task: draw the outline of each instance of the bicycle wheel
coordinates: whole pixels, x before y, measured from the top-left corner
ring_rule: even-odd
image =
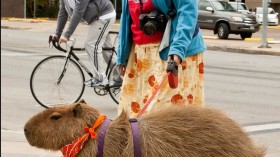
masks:
[[[112,99],[118,104],[119,104],[119,99],[122,83],[123,78],[122,77],[119,73],[119,71],[116,65],[117,64],[114,64],[110,71],[108,76],[109,84],[109,93]]]
[[[32,72],[30,80],[30,86],[32,94],[36,101],[42,106],[46,108],[61,104],[67,104],[77,102],[83,94],[85,86],[84,84],[85,78],[82,70],[78,64],[74,61],[72,59],[68,60],[68,64],[66,64],[66,56],[56,55],[58,56],[51,56],[44,59],[37,64]],[[64,75],[61,74],[64,70]],[[59,78],[61,79],[59,83]]]

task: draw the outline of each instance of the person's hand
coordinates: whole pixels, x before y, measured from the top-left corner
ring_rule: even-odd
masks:
[[[64,43],[66,43],[69,39],[63,36],[62,35],[59,39],[59,44]]]
[[[118,68],[121,76],[124,76],[126,69],[126,65],[118,65]]]
[[[182,61],[180,57],[177,55],[172,55],[173,57],[174,62],[175,66],[176,66],[180,65]],[[171,56],[168,56],[168,60],[166,61],[170,61],[171,60]]]

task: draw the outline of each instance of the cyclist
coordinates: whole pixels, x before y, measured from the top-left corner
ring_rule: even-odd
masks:
[[[59,13],[58,12],[57,25],[56,32],[54,36],[59,38],[59,44],[68,41],[70,37],[74,32],[76,28],[81,21],[89,25],[87,36],[85,42],[85,49],[89,56],[90,62],[92,63],[95,76],[89,80],[85,82],[85,85],[95,87],[101,85],[107,85],[108,81],[107,77],[105,73],[106,65],[103,65],[109,60],[108,57],[109,57],[107,53],[102,52],[102,47],[104,46],[111,45],[111,41],[109,37],[108,33],[112,26],[115,22],[116,18],[116,13],[113,5],[110,0],[60,0]],[[63,30],[68,19],[70,16],[70,22],[68,27],[62,35]]]

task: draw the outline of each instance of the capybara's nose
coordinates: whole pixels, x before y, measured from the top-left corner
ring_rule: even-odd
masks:
[[[26,128],[24,128],[24,133],[27,134],[28,133],[28,129]]]

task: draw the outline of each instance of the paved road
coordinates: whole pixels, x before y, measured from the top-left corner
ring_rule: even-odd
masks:
[[[244,127],[256,143],[263,144],[268,148],[268,152],[267,157],[278,157],[280,153],[280,118],[279,111],[280,113],[280,71],[279,56],[273,56],[253,55],[210,51],[206,51],[205,56],[205,94],[207,106],[219,108],[225,112]],[[47,151],[43,151],[29,146],[24,136],[22,131],[24,123],[33,115],[38,112],[44,110],[35,101],[32,97],[29,88],[29,78],[32,70],[38,61],[51,54],[55,54],[56,50],[48,48],[45,38],[50,32],[34,32],[30,37],[30,33],[23,30],[5,30],[1,29],[1,112],[1,155],[5,157],[14,157],[19,156],[23,157],[60,156],[60,153],[52,153]],[[83,97],[87,101],[99,109],[113,119],[116,117],[117,105],[108,97],[102,97],[96,96],[92,90],[87,88]],[[85,54],[78,54],[83,58],[86,60]],[[81,37],[81,34],[76,35]]]
[[[257,56],[220,52],[208,51],[205,53],[206,67],[205,72],[206,76],[205,81],[206,86],[205,91],[207,106],[219,108],[224,111],[231,117],[237,121],[249,132],[251,137],[258,143],[268,146],[268,157],[278,157],[280,145],[279,139],[280,135],[280,118],[279,113],[280,109],[279,100],[279,92],[280,86],[278,80],[280,79],[279,68],[279,57],[271,56]],[[44,110],[33,99],[29,90],[29,77],[32,69],[38,61],[50,54],[50,52],[35,55],[30,53],[12,52],[3,50],[1,53],[2,86],[1,123],[1,128],[2,140],[1,138],[2,155],[6,157],[17,156],[21,156],[25,153],[28,156],[38,156],[42,155],[51,156],[58,156],[60,153],[51,153],[44,151],[40,151],[35,148],[31,147],[27,144],[22,131],[23,126],[29,117],[42,110]],[[116,118],[117,106],[109,97],[99,97],[94,94],[92,90],[87,89],[83,98],[90,103],[97,107],[111,118]],[[20,155],[15,152],[14,148],[17,149]]]
[[[276,26],[269,26],[267,32],[268,41],[275,43],[268,45],[272,48],[259,48],[263,42],[261,42],[262,30],[259,31],[253,34],[252,38],[246,39],[244,42],[240,37],[240,35],[230,34],[229,39],[225,40],[219,40],[216,35],[213,34],[213,31],[209,30],[204,30],[206,29],[201,30],[209,51],[210,50],[221,51],[241,53],[255,54],[259,54],[276,55],[280,56],[280,25]],[[6,29],[10,29],[11,33],[6,36],[8,41],[9,39],[16,40],[20,40],[20,38],[15,39],[13,34],[13,30],[21,30],[25,32],[27,41],[30,38],[32,42],[32,34],[36,33],[36,34],[44,32],[48,32],[48,35],[53,33],[56,28],[56,21],[42,20],[31,20],[15,19],[13,20],[1,20],[1,28]],[[80,24],[72,37],[77,37],[79,40],[84,39],[87,31],[87,25],[83,24]],[[118,30],[119,26],[118,21],[113,27],[114,30]],[[43,47],[46,45],[33,45],[39,47]],[[45,40],[45,36],[37,40]],[[8,44],[11,43],[7,41],[4,43]],[[20,46],[20,41],[17,45]]]

